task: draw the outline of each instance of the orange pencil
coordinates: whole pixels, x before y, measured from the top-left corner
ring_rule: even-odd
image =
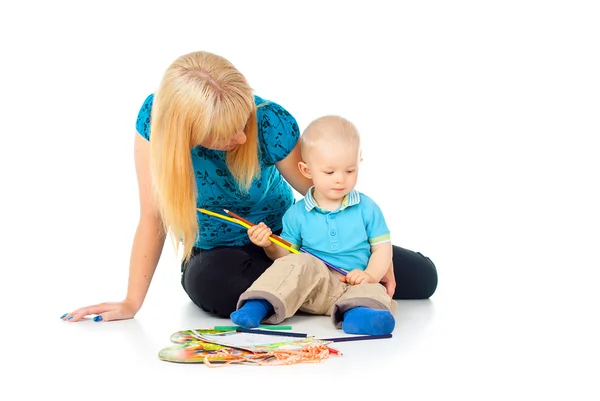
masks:
[[[226,212],[225,213],[231,216],[236,219],[237,219],[247,224],[247,225],[254,226],[255,224],[230,211],[226,209],[222,209]],[[291,243],[274,234],[271,234],[270,237],[277,240],[290,247],[291,247]]]

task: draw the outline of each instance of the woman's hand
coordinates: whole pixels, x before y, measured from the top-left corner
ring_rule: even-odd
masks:
[[[380,282],[385,286],[387,294],[388,294],[392,299],[395,292],[396,286],[396,282],[394,272],[393,263],[392,263],[389,268],[385,275],[383,277]]]
[[[119,302],[110,302],[93,305],[78,309],[70,313],[65,314],[60,319],[71,322],[76,322],[91,314],[98,315],[92,320],[99,321],[109,321],[130,319],[133,318],[139,309],[134,306],[132,302],[126,300]]]
[[[271,229],[262,222],[258,224],[253,226],[248,229],[248,235],[251,242],[260,247],[265,248],[270,247],[273,243],[268,239],[272,233]]]

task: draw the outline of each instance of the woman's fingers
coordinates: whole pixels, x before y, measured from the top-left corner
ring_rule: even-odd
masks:
[[[94,314],[99,315],[109,310],[107,305],[103,303],[104,304],[98,304],[78,309],[70,313],[64,314],[60,319],[71,322],[76,322],[80,320],[89,315]]]
[[[122,320],[129,319],[133,317],[133,315],[123,310],[118,309],[116,310],[111,310],[107,312],[97,316],[93,319],[96,321],[105,321],[105,322],[118,320]]]

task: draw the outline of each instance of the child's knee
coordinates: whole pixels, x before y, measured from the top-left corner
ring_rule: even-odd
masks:
[[[284,260],[286,261],[286,263],[302,265],[307,265],[311,263],[314,258],[310,255],[304,253],[301,253],[297,254],[291,254],[277,260],[285,261]]]

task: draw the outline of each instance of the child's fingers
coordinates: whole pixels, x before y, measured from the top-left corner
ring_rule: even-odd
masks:
[[[268,239],[271,233],[269,229],[265,226],[265,227],[261,229],[262,228],[257,229],[256,236],[256,240],[264,244],[268,242],[269,241]]]
[[[248,236],[252,238],[252,237],[256,235],[256,232],[258,228],[258,226],[250,226],[252,227],[248,228]]]

